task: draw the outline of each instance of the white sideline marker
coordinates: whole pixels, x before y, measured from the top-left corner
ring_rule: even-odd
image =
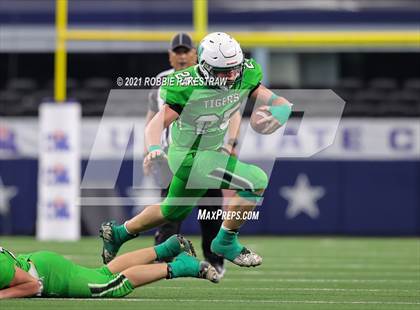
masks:
[[[385,302],[381,301],[336,301],[314,300],[247,300],[216,299],[152,299],[130,298],[113,298],[115,299],[109,298],[35,298],[32,300],[48,300],[52,301],[57,300],[64,300],[87,301],[92,302],[97,301],[101,301],[132,302],[194,302],[227,303],[225,302],[234,303],[256,303],[254,304],[262,303],[295,304],[365,304],[388,305],[420,305],[420,302],[409,302],[389,301]]]
[[[411,292],[415,292],[420,293],[420,289],[363,289],[331,288],[264,288],[266,287],[260,288],[228,288],[225,287],[221,288],[216,288],[225,291],[266,291],[322,291],[345,292],[407,292],[405,293]],[[186,288],[182,286],[168,286],[170,287],[162,286],[157,287],[155,286],[150,286],[148,287],[143,287],[142,290],[147,289],[172,289],[176,290],[177,289],[182,290]],[[188,290],[203,290],[203,287],[192,287]]]

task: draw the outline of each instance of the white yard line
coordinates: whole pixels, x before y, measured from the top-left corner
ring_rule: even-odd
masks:
[[[406,279],[321,279],[313,278],[315,279],[307,278],[303,278],[293,279],[295,278],[287,279],[288,278],[280,279],[262,279],[240,278],[227,278],[222,281],[237,282],[294,282],[314,282],[319,283],[338,282],[347,283],[345,282],[352,283],[370,283],[368,282],[377,283],[385,283],[389,282],[404,283],[416,283],[420,284],[420,280]]]
[[[311,274],[313,275],[318,273],[326,274],[326,271],[316,271],[318,272],[310,271],[295,271],[291,270],[277,271],[262,271],[258,270],[248,271],[234,271],[228,270],[229,275],[260,275],[265,276],[299,275],[307,276]],[[371,272],[363,271],[351,271],[343,272],[331,271],[327,273],[333,273],[334,276],[353,276],[357,275],[362,276],[368,275],[366,276],[372,277],[377,275],[382,277],[385,276],[403,276],[407,278],[419,279],[420,282],[419,274],[417,275],[412,272],[407,271],[403,272],[389,272],[369,271]]]
[[[411,302],[389,301],[337,301],[315,300],[250,300],[214,299],[157,299],[128,298],[112,299],[102,298],[34,298],[33,300],[46,301],[44,300],[52,301],[56,301],[61,300],[65,301],[69,300],[82,301],[88,301],[92,302],[97,301],[104,301],[111,302],[109,301],[124,302],[189,302],[200,303],[204,302],[213,303],[253,303],[257,304],[261,303],[282,304],[366,304],[389,305],[420,305],[420,302]]]
[[[303,253],[300,255],[293,256],[291,255],[281,255],[281,253],[274,253],[268,254],[269,259],[273,260],[275,259],[279,259],[297,261],[302,261],[302,262],[319,260],[324,261],[336,260],[334,261],[343,260],[358,260],[373,259],[386,260],[393,259],[399,262],[410,260],[412,261],[418,257],[418,253],[414,253],[400,254],[382,253],[362,254],[352,255],[350,254],[340,253],[340,255],[336,255],[335,253],[330,253],[326,256],[306,256],[307,254]]]
[[[420,268],[419,264],[389,264],[367,263],[337,263],[333,264],[326,262],[323,264],[317,263],[310,263],[309,261],[305,263],[299,262],[286,262],[278,260],[275,266],[279,266],[282,268],[296,268],[296,267],[312,269],[352,269],[350,270],[357,269],[370,270],[368,269],[377,270],[387,269],[408,270],[414,270],[420,272]],[[263,258],[263,263],[268,259]]]
[[[420,289],[358,289],[336,288],[234,288],[222,287],[220,288],[216,288],[225,291],[230,291],[228,290],[235,291],[323,291],[344,292],[403,292],[413,292],[420,293]],[[183,290],[187,288],[184,286],[148,286],[141,288],[142,290],[147,289],[171,289],[175,290],[178,289]],[[201,290],[206,289],[203,287],[189,287],[188,290]]]

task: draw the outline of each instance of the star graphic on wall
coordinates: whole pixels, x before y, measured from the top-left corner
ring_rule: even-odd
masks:
[[[0,215],[5,215],[9,213],[10,209],[10,200],[16,195],[18,191],[17,187],[11,186],[5,186],[0,176]]]
[[[281,187],[279,191],[280,195],[288,201],[288,205],[286,211],[286,218],[292,218],[296,217],[299,213],[304,213],[313,219],[317,218],[320,212],[316,202],[325,195],[325,191],[324,187],[318,186],[311,186],[309,179],[307,175],[302,173],[297,176],[294,186],[287,186]]]

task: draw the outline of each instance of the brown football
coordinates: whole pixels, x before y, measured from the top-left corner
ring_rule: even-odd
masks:
[[[267,118],[271,116],[271,113],[268,111],[262,110],[260,105],[260,107],[255,109],[254,110],[251,116],[250,121],[251,127],[258,133],[266,135],[270,134],[274,132],[279,128],[282,126],[280,124],[275,121],[277,123],[275,124],[274,125],[272,120],[270,123],[258,124],[256,123],[262,119]]]

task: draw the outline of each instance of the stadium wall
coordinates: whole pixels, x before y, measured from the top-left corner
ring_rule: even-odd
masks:
[[[292,156],[302,145],[322,139],[323,122],[314,123],[314,135],[302,139],[290,136],[268,144],[252,131],[247,132],[247,144],[241,147],[241,158],[269,170],[275,156],[282,153],[282,158],[275,162],[262,206],[258,207],[259,218],[246,224],[243,231],[250,234],[329,234],[372,235],[420,235],[420,119],[343,119],[333,144],[328,149],[308,159],[297,159]],[[0,124],[0,234],[35,234],[38,162],[37,157],[38,119],[1,118]],[[143,128],[143,119],[114,118],[105,124],[103,134],[96,136],[100,119],[95,118],[85,119],[82,124],[82,171],[85,170],[95,137],[98,149],[95,159],[107,167],[121,165],[115,188],[107,192],[107,198],[123,198],[122,206],[116,205],[99,207],[83,221],[96,222],[109,218],[117,209],[122,218],[131,216],[140,209],[127,202],[140,203],[131,196],[133,183],[143,185],[148,182],[140,170],[133,180],[133,168],[139,168],[140,163],[133,163],[132,157],[142,156],[134,145],[143,145],[143,135],[132,132],[131,124],[136,123],[139,129]],[[51,163],[51,167],[44,171],[53,182],[59,183],[68,180],[65,163]],[[65,209],[70,206],[59,197],[50,202],[51,213],[59,218],[66,214]],[[183,232],[189,234],[199,233],[196,212],[183,223]],[[291,121],[289,128],[294,129],[299,123]],[[82,211],[93,210],[91,206],[83,206]],[[102,195],[99,188],[96,193]]]

